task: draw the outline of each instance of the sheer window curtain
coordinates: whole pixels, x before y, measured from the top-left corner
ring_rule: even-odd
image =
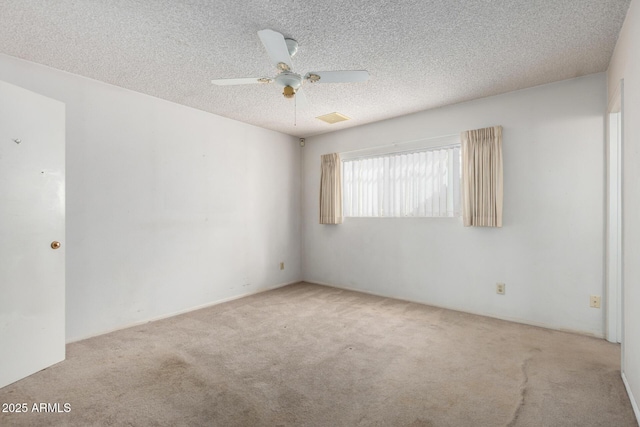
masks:
[[[456,145],[446,148],[422,150],[414,152],[398,153],[350,160],[346,160],[343,165],[344,193],[344,216],[349,217],[451,217],[458,216],[460,212],[459,178],[460,174],[460,147]]]
[[[503,205],[503,168],[502,145],[502,126],[496,126],[487,128],[462,132],[461,136],[462,148],[462,198],[463,222],[464,226],[491,227],[502,227]]]
[[[341,163],[339,154],[334,153],[321,156],[321,172],[320,195],[320,224],[341,224],[343,221],[342,208],[341,168]]]

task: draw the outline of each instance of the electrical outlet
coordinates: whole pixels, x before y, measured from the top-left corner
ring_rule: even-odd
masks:
[[[506,294],[505,293],[505,291],[506,285],[503,283],[496,283],[496,293],[502,295]]]
[[[285,264],[284,262],[280,262],[280,270],[284,270],[285,268]]]
[[[593,295],[591,295],[590,298],[590,307],[593,308],[600,308],[601,306],[601,296]]]

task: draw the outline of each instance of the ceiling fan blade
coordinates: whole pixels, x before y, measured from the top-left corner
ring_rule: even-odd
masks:
[[[251,78],[242,78],[220,79],[215,79],[211,81],[213,84],[221,86],[232,85],[254,84],[263,83],[271,83],[273,79],[267,78],[260,78],[255,77]]]
[[[272,64],[277,68],[281,70],[292,70],[292,65],[291,58],[283,35],[275,31],[268,29],[258,31],[258,35],[262,42],[268,54]],[[280,65],[281,63],[286,64],[287,69]]]
[[[362,70],[356,71],[316,71],[307,73],[305,78],[314,83],[341,83],[360,82],[364,82],[369,79],[369,75],[368,71]],[[318,80],[314,81],[313,75],[321,77]]]
[[[308,108],[310,104],[309,103],[305,93],[303,92],[302,88],[299,88],[296,92],[295,96],[296,106],[298,108],[304,109]]]

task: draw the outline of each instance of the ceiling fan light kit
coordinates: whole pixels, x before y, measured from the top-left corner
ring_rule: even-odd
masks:
[[[281,33],[268,29],[258,31],[258,35],[262,42],[273,66],[279,71],[275,77],[220,79],[211,80],[213,84],[222,86],[274,82],[283,87],[283,96],[288,99],[297,98],[306,104],[306,99],[302,93],[302,84],[307,81],[313,83],[338,83],[361,82],[368,80],[369,76],[368,72],[364,70],[352,71],[316,71],[307,73],[304,78],[299,74],[292,71],[293,67],[291,59],[298,51],[298,43],[295,39],[285,38]]]
[[[295,90],[290,86],[285,86],[283,90],[283,94],[285,98],[293,98],[295,94]]]

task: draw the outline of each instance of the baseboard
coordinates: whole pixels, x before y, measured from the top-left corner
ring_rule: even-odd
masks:
[[[563,332],[572,333],[595,338],[604,339],[604,334],[598,334],[586,331],[577,330],[555,327],[547,324],[535,322],[524,319],[516,318],[512,318],[508,316],[499,316],[482,312],[468,311],[457,308],[435,304],[425,301],[417,300],[369,291],[356,288],[314,281],[304,280],[302,282],[313,284],[344,290],[362,293],[379,297],[396,299],[402,301],[410,302],[448,310],[461,312],[481,316],[532,326]]]
[[[638,404],[632,392],[629,384],[627,380],[626,376],[624,372],[622,372],[621,375],[624,384],[629,398],[631,402],[631,404],[639,426],[640,426],[640,410],[638,406]]]
[[[268,286],[264,286],[245,293],[222,299],[213,301],[185,309],[139,321],[133,322],[126,325],[103,331],[67,341],[66,344],[72,343],[129,328],[142,325],[187,313],[221,304],[256,294],[283,287],[301,282],[297,280],[295,281]]]

